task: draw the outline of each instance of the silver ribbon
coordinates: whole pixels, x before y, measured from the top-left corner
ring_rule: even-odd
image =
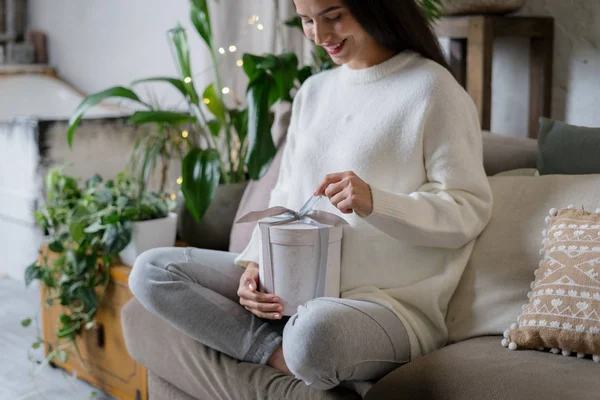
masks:
[[[264,263],[271,268],[264,268],[265,280],[272,292],[274,289],[273,266],[272,259],[272,252],[270,244],[270,227],[298,221],[313,225],[317,227],[319,236],[318,246],[316,254],[318,254],[318,273],[317,286],[315,289],[315,298],[324,296],[328,249],[329,245],[329,226],[348,225],[347,221],[335,214],[313,209],[322,196],[312,196],[305,203],[298,212],[284,207],[273,207],[262,211],[250,212],[236,221],[236,223],[246,223],[259,221],[259,227],[261,231],[263,256]],[[273,218],[274,221],[267,222],[262,220],[266,218]]]

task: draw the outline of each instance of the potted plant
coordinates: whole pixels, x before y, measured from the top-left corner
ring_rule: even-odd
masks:
[[[44,305],[51,306],[57,301],[63,308],[57,324],[57,337],[63,341],[48,354],[47,361],[51,362],[56,359],[66,362],[68,346],[76,346],[75,338],[84,330],[91,329],[95,324],[95,317],[100,297],[109,283],[109,268],[117,257],[133,243],[134,248],[129,251],[128,255],[145,250],[148,245],[172,246],[175,240],[176,215],[170,211],[174,207],[173,201],[156,193],[141,191],[137,180],[125,173],[119,174],[116,179],[104,182],[98,174],[88,180],[80,187],[76,178],[62,173],[60,169],[52,169],[46,179],[47,203],[35,212],[37,222],[48,235],[48,252],[43,252],[38,260],[26,269],[25,278],[26,286],[38,279],[44,286]],[[161,236],[162,240],[145,243],[145,236],[137,237],[139,233],[138,224],[144,224],[154,222],[153,229],[155,236]],[[43,342],[40,337],[33,347],[38,348]],[[31,323],[31,318],[22,321],[24,327]]]
[[[133,113],[128,122],[138,125],[153,124],[156,128],[139,140],[132,159],[138,167],[140,182],[146,182],[156,167],[161,166],[161,191],[165,186],[166,174],[171,158],[178,156],[182,158],[181,191],[185,205],[179,209],[179,233],[186,242],[197,247],[208,247],[227,250],[230,228],[247,181],[259,179],[267,170],[276,153],[271,133],[273,118],[270,109],[277,101],[291,101],[293,92],[311,75],[334,66],[324,49],[317,47],[313,53],[314,65],[300,68],[297,56],[290,52],[279,55],[243,55],[243,69],[249,80],[246,93],[247,107],[228,107],[222,95],[228,91],[222,83],[207,0],[191,0],[190,16],[193,25],[207,47],[211,56],[215,80],[201,92],[197,89],[192,72],[187,34],[181,25],[169,31],[168,38],[179,76],[146,78],[133,82],[131,87],[116,86],[87,97],[76,109],[69,122],[68,141],[71,145],[77,127],[81,119],[90,108],[109,98],[127,99],[143,109]],[[159,82],[170,84],[185,98],[185,110],[164,110],[158,105],[144,101],[135,91],[138,84]],[[439,17],[441,0],[421,0],[424,8],[431,18]],[[290,26],[301,26],[298,18],[286,22]],[[206,237],[219,244],[207,246]],[[222,237],[215,239],[219,230]]]

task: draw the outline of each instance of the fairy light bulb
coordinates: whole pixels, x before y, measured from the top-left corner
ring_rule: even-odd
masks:
[[[190,77],[186,77],[184,80],[185,83],[190,83],[192,80],[192,78]]]
[[[220,54],[225,54],[225,49],[221,47],[222,48],[218,48],[220,49],[218,50]]]
[[[257,27],[258,30],[262,31],[264,28],[265,27],[261,24],[258,24]]]
[[[236,63],[238,67],[242,67],[243,65],[243,60],[239,59],[241,60],[236,61],[238,62]]]
[[[206,105],[210,104],[211,101],[209,100],[211,99],[205,98],[204,97],[203,101]]]
[[[176,194],[172,193],[170,197],[172,199],[170,200],[175,200],[176,198]]]
[[[182,133],[182,137],[185,138],[187,138],[189,134],[187,130],[184,130]]]
[[[222,93],[224,94],[228,94],[230,91],[231,90],[227,87],[225,87],[222,89]]]
[[[229,46],[229,51],[231,52],[235,52],[237,49],[238,48],[234,45],[230,45],[232,46]]]
[[[181,185],[183,181],[182,177],[178,177],[176,181],[178,185]]]

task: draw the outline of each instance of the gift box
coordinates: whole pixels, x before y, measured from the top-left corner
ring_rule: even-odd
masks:
[[[340,297],[341,242],[343,233],[342,225],[348,224],[343,218],[330,213],[314,210],[318,197],[310,199],[299,212],[280,207],[275,207],[263,211],[251,213],[239,219],[238,223],[258,221],[261,237],[261,244],[259,260],[259,275],[263,291],[280,297],[283,308],[282,315],[291,316],[297,312],[297,308],[312,299],[320,297]]]

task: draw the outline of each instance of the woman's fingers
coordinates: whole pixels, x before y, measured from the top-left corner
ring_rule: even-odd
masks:
[[[282,311],[282,306],[277,303],[263,303],[245,299],[243,299],[240,303],[246,307],[259,311],[264,312],[270,312],[274,313]]]
[[[248,307],[245,307],[247,311],[248,311],[260,318],[265,319],[277,320],[281,319],[281,314],[279,313],[262,312],[257,310],[252,309]]]
[[[317,188],[314,193],[314,195],[321,195],[325,194],[325,191],[330,184],[339,182],[345,177],[354,175],[353,171],[346,171],[348,172],[343,172],[330,174],[326,175],[321,184]]]
[[[238,293],[240,297],[251,301],[263,303],[274,303],[278,304],[280,299],[276,295],[268,294],[260,292],[247,290],[243,290]]]
[[[327,197],[331,200],[345,189],[346,185],[346,182],[342,181],[339,182],[331,184],[329,184],[326,188],[324,192]]]

